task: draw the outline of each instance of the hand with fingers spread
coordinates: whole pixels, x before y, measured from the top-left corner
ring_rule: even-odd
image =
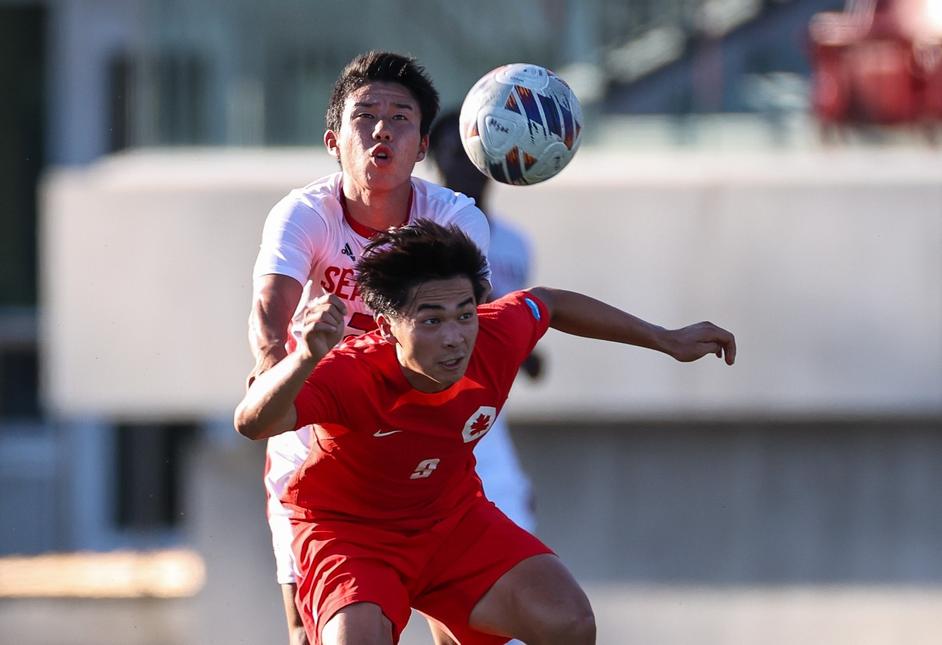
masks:
[[[304,310],[302,319],[303,323],[302,336],[304,343],[311,355],[319,360],[331,350],[343,337],[345,324],[346,306],[340,298],[333,294],[325,294],[311,301]]]
[[[735,339],[732,333],[709,322],[704,321],[668,332],[669,336],[667,353],[677,360],[683,362],[695,361],[708,354],[714,354],[719,358],[725,357],[725,362],[729,365],[734,364],[736,353],[736,346]]]

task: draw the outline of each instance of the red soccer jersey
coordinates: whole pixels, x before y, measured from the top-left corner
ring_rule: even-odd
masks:
[[[349,339],[330,352],[314,369],[296,400],[297,427],[316,423],[316,441],[308,458],[288,486],[282,498],[296,519],[314,521],[336,520],[375,523],[405,531],[422,530],[449,515],[461,511],[483,491],[474,470],[473,446],[488,430],[506,400],[519,367],[548,328],[549,316],[542,302],[527,292],[518,291],[479,307],[479,334],[464,378],[440,393],[423,393],[411,387],[402,372],[393,347],[375,332]]]

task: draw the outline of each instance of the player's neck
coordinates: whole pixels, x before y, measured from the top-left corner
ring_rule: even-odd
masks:
[[[362,190],[356,185],[344,184],[343,189],[347,212],[356,222],[374,230],[384,230],[392,226],[399,226],[405,224],[408,219],[412,192],[411,182],[408,182],[389,191]]]

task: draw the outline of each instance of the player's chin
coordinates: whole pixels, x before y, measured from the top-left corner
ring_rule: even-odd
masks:
[[[456,360],[442,361],[436,364],[436,371],[439,377],[437,380],[441,383],[449,385],[459,380],[465,375],[468,363],[466,356]]]
[[[380,163],[376,163],[370,160],[367,165],[366,172],[367,178],[371,183],[388,184],[398,185],[409,179],[414,168],[414,164],[405,164],[396,162],[392,160]]]

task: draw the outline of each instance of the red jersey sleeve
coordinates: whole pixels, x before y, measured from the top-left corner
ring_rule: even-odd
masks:
[[[296,429],[313,424],[340,423],[343,408],[338,403],[344,398],[343,387],[355,382],[353,371],[355,367],[350,357],[331,352],[321,360],[306,380],[294,403],[297,416]]]
[[[530,292],[524,291],[515,291],[481,307],[479,313],[489,333],[496,337],[503,351],[508,352],[517,365],[523,362],[549,327],[550,317],[545,304]]]

